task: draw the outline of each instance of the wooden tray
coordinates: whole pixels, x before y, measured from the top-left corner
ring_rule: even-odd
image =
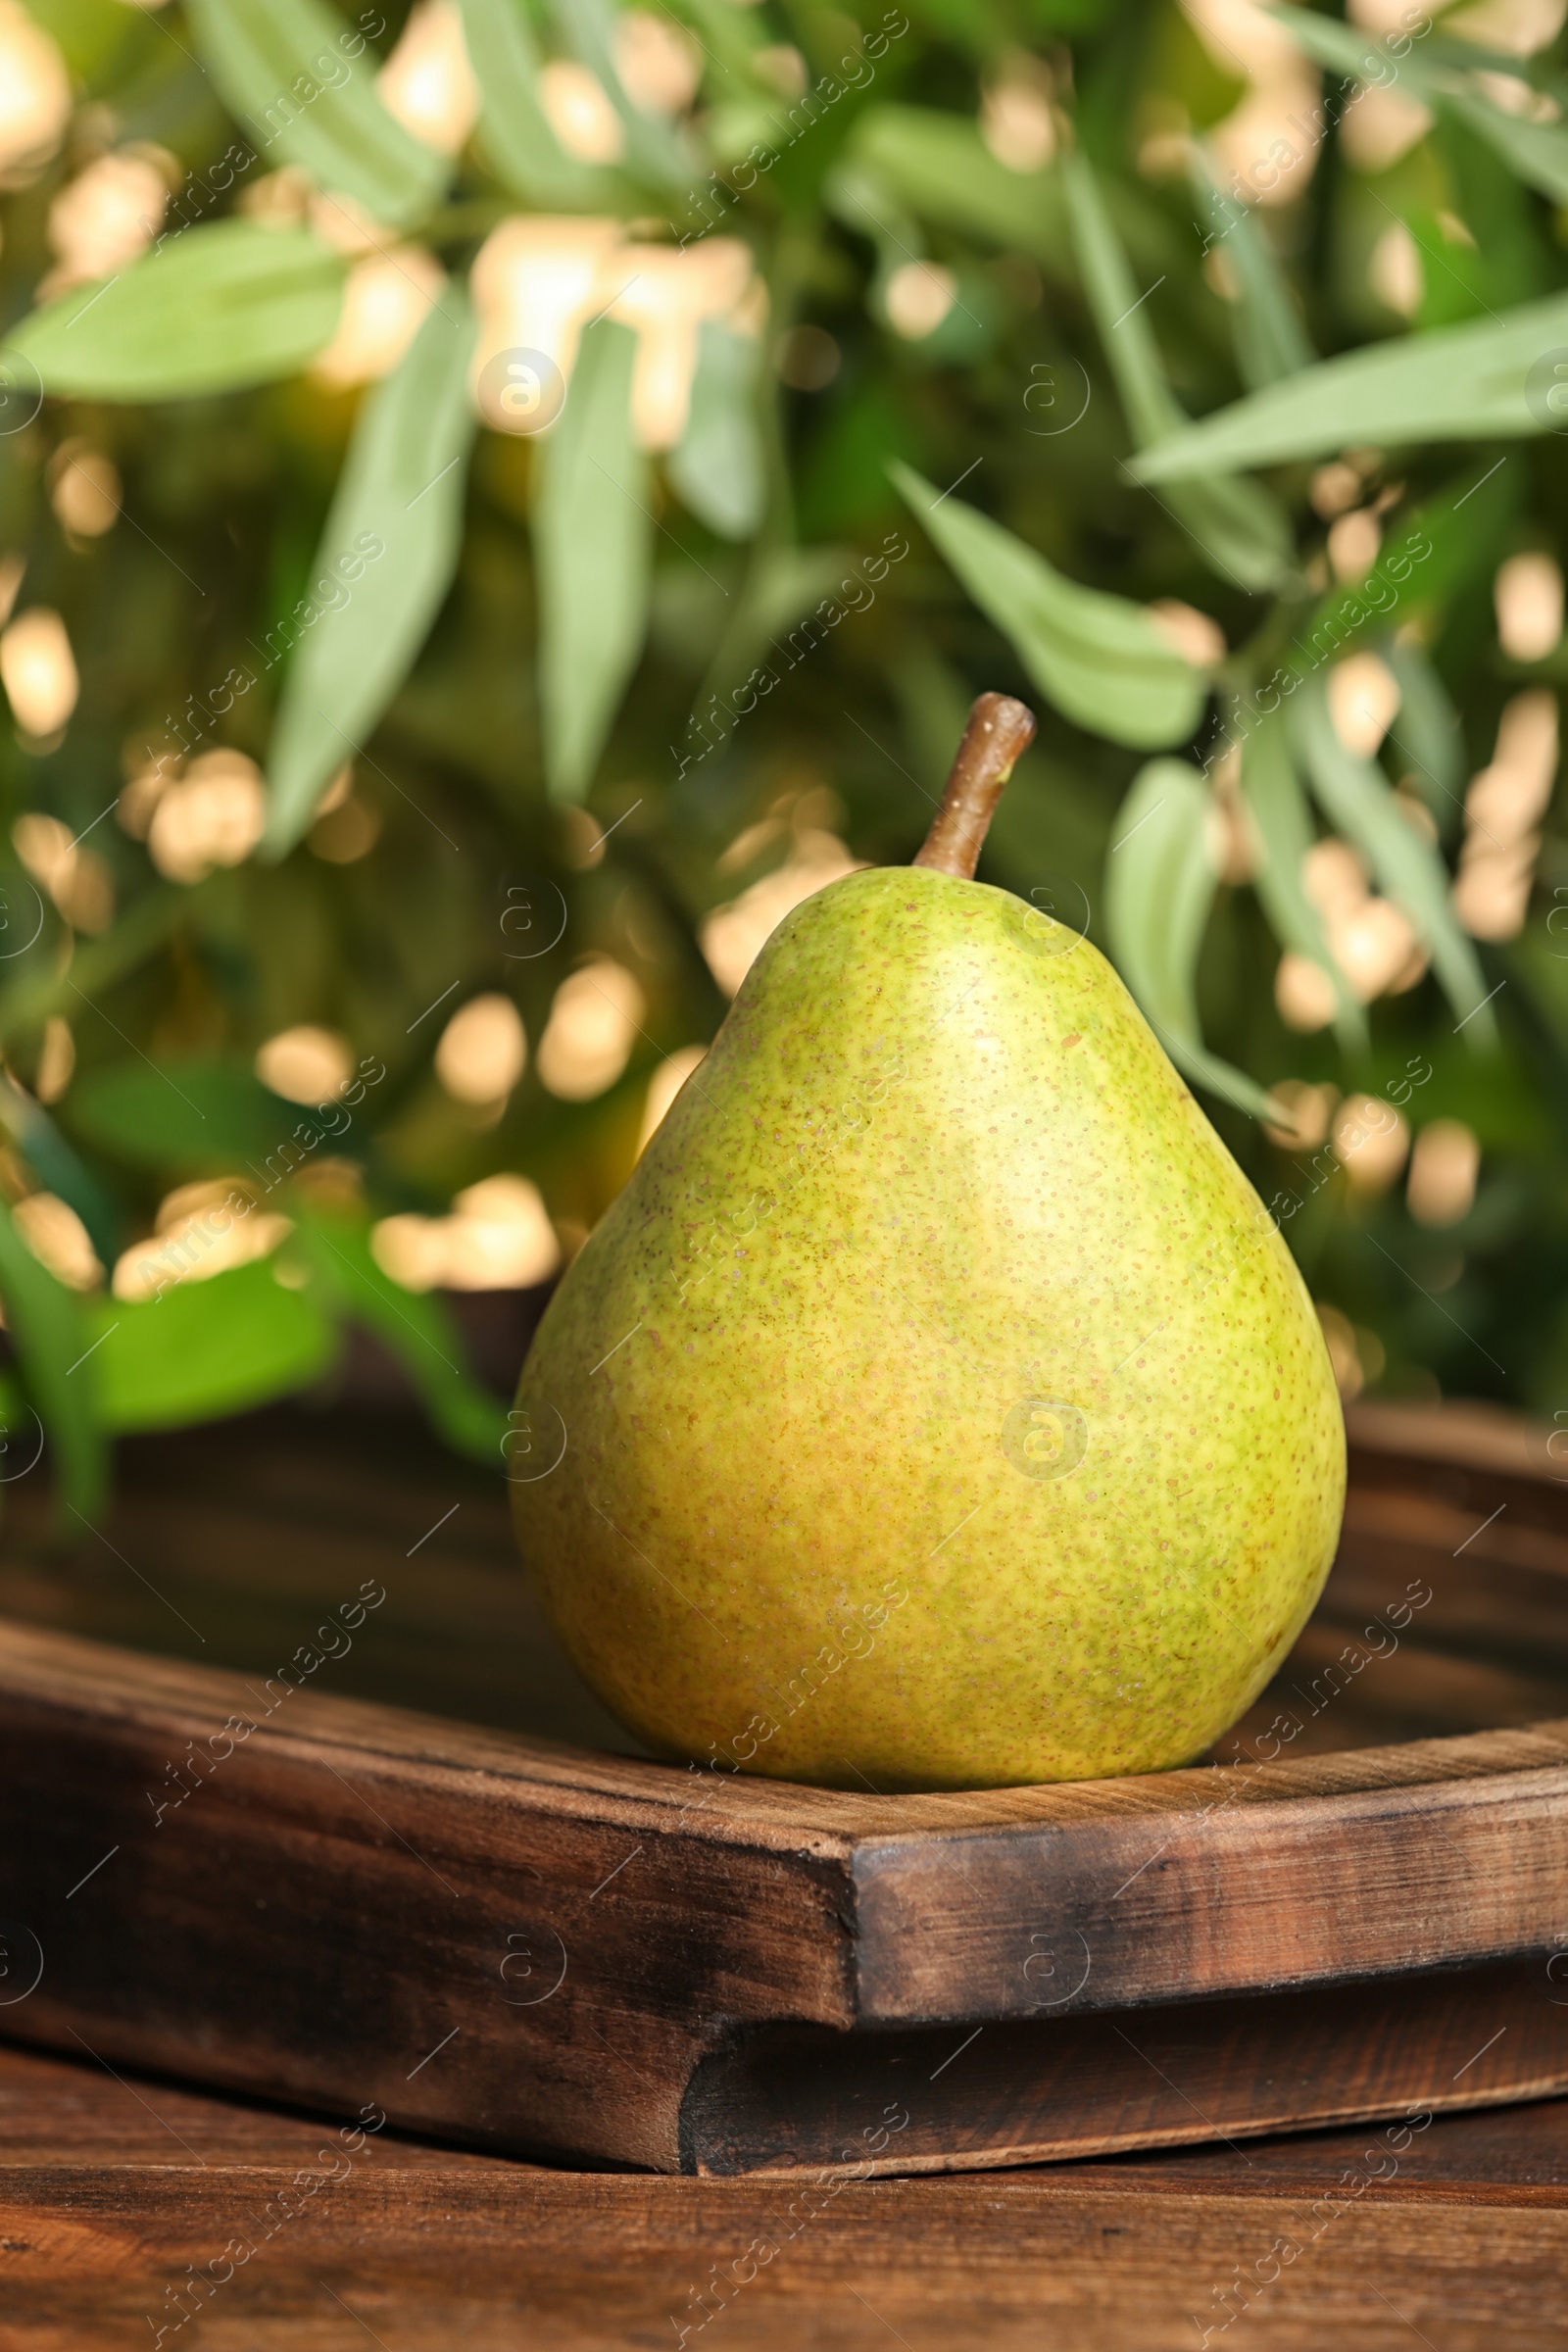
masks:
[[[531,1615],[496,1491],[394,1429],[297,1416],[132,1447],[115,1522],[52,1558],[21,1489],[0,1578],[0,2033],[354,2116],[369,2102],[424,2132],[518,2152],[690,2172],[937,2171],[1198,2140],[1568,2090],[1568,1477],[1544,1433],[1477,1411],[1422,1416],[1383,1409],[1355,1417],[1347,1535],[1321,1607],[1277,1682],[1209,1766],[1159,1777],[972,1794],[863,1796],[674,1770],[632,1754]],[[301,1690],[276,1670],[318,1658]]]

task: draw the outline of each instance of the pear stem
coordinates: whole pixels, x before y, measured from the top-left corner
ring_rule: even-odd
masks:
[[[973,875],[996,806],[1015,763],[1035,734],[1035,718],[1027,707],[1012,698],[993,692],[980,695],[974,703],[947,782],[942,804],[913,864],[970,879]]]

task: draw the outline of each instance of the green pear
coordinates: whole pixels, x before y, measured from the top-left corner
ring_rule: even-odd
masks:
[[[566,1649],[606,1702],[654,1752],[842,1787],[973,1788],[1131,1774],[1198,1757],[1263,1690],[1312,1608],[1335,1550],[1346,1486],[1343,1419],[1319,1323],[1285,1243],[1110,966],[1086,940],[1010,894],[970,880],[996,794],[1034,724],[1019,704],[980,698],[931,837],[913,867],[862,870],[818,892],[781,923],[751,969],[713,1044],[550,1302],[524,1368],[514,1424],[512,1492],[520,1545]]]

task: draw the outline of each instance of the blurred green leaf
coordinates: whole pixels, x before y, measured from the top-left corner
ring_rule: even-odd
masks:
[[[395,1283],[376,1265],[365,1224],[301,1208],[292,1249],[305,1254],[312,1268],[314,1290],[340,1319],[358,1323],[373,1334],[404,1368],[437,1429],[456,1449],[493,1469],[501,1462],[500,1446],[507,1427],[507,1407],[474,1377],[460,1331],[443,1301],[430,1293],[412,1293]]]
[[[689,510],[722,537],[739,540],[753,537],[761,519],[765,489],[762,454],[755,408],[759,353],[756,341],[709,320],[702,325],[688,425],[668,464],[670,481]]]
[[[1478,91],[1451,94],[1446,102],[1450,110],[1495,151],[1516,176],[1559,204],[1568,203],[1568,131],[1560,123],[1537,122],[1505,110]]]
[[[1398,445],[1424,441],[1525,436],[1545,430],[1549,416],[1529,406],[1525,387],[1532,367],[1568,342],[1568,295],[1560,294],[1505,314],[1348,353],[1234,404],[1135,459],[1132,471],[1150,483],[1185,478],[1219,466],[1258,466],[1327,455],[1349,445]]]
[[[1119,811],[1106,867],[1106,920],[1111,953],[1121,974],[1173,1060],[1191,1080],[1255,1117],[1276,1115],[1269,1097],[1249,1078],[1204,1049],[1198,1016],[1196,987],[1199,954],[1217,883],[1207,839],[1209,797],[1198,773],[1184,761],[1167,759],[1151,761],[1141,770]]]
[[[728,86],[732,78],[757,78],[755,58],[772,40],[765,20],[760,24],[754,14],[734,9],[733,0],[683,0],[679,20],[694,28],[703,46],[706,63],[720,86]]]
[[[259,1173],[270,1157],[277,1156],[310,1113],[270,1093],[244,1063],[191,1057],[171,1060],[159,1067],[138,1059],[117,1062],[84,1074],[72,1088],[69,1106],[71,1128],[111,1157],[134,1164],[191,1172],[237,1167]],[[278,1168],[272,1181],[280,1181],[287,1168]]]
[[[1398,763],[1403,765],[1444,837],[1453,834],[1462,811],[1462,792],[1468,766],[1464,739],[1457,712],[1430,658],[1417,642],[1396,636],[1383,647],[1382,655],[1400,688],[1400,707],[1389,734]]]
[[[81,1159],[49,1112],[0,1066],[0,1124],[28,1163],[42,1187],[66,1201],[82,1221],[101,1262],[111,1266],[119,1249],[121,1221],[101,1183]]]
[[[1153,338],[1145,305],[1154,288],[1139,288],[1087,157],[1074,154],[1062,167],[1073,249],[1106,361],[1111,368],[1133,438],[1141,447],[1160,440],[1188,422],[1170,389]]]
[[[1422,34],[1405,35],[1403,53],[1396,58],[1375,31],[1327,18],[1310,11],[1272,0],[1267,12],[1313,62],[1367,84],[1389,86],[1401,79],[1411,91],[1424,95],[1433,80],[1414,45],[1432,30],[1429,23]]]
[[[906,261],[923,257],[927,248],[922,230],[895,186],[866,163],[852,145],[825,175],[821,194],[828,209],[855,233],[871,241],[878,251],[877,285],[883,288],[889,275]]]
[[[16,1228],[9,1208],[0,1200],[0,1298],[17,1350],[24,1387],[49,1440],[58,1469],[61,1498],[69,1506],[89,1519],[101,1503],[108,1480],[108,1462],[101,1422],[102,1372],[94,1356],[90,1310],[32,1255]],[[23,1448],[24,1432],[8,1429],[4,1435]]]
[[[1300,8],[1277,6],[1270,12],[1313,61],[1358,78],[1373,88],[1402,83],[1408,96],[1453,114],[1493,147],[1518,177],[1559,203],[1568,202],[1568,131],[1555,122],[1540,122],[1502,106],[1474,77],[1474,69],[1490,66],[1512,78],[1522,62],[1512,57],[1490,57],[1453,41],[1438,43],[1433,50],[1415,46],[1407,33],[1402,54],[1363,30]]]
[[[616,64],[613,34],[618,11],[604,0],[558,0],[553,13],[563,41],[596,76],[619,118],[628,172],[645,183],[667,192],[685,189],[694,168],[668,119],[636,107],[622,85]]]
[[[1155,748],[1192,735],[1206,698],[1207,683],[1165,640],[1142,606],[1070,582],[1007,529],[952,497],[939,494],[913,469],[894,460],[888,470],[966,590],[1009,641],[1040,691],[1077,723],[1135,748]]]
[[[407,674],[452,583],[462,541],[466,466],[476,425],[466,380],[475,330],[466,293],[448,280],[402,362],[368,398],[362,412],[310,578],[307,611],[269,635],[298,639],[287,668],[269,762],[270,797],[267,846],[279,856],[304,834],[330,776],[361,749]]]
[[[1346,749],[1335,729],[1321,679],[1305,684],[1293,707],[1293,723],[1315,797],[1333,826],[1363,852],[1383,892],[1405,912],[1426,949],[1458,1021],[1467,1026],[1469,1044],[1477,1048],[1496,1044],[1495,1024],[1476,952],[1450,911],[1448,874],[1438,853],[1399,810],[1381,771],[1371,762]]]
[[[1302,862],[1317,836],[1296,767],[1284,717],[1276,714],[1257,724],[1242,744],[1241,788],[1263,852],[1254,878],[1256,892],[1275,935],[1285,945],[1318,964],[1333,980],[1338,1001],[1336,1026],[1342,1042],[1349,1050],[1366,1048],[1367,1020],[1330,951],[1318,911],[1305,895],[1301,880]]]
[[[98,1336],[91,1361],[96,1366],[98,1408],[107,1429],[122,1432],[176,1427],[249,1409],[308,1386],[328,1369],[338,1351],[334,1331],[319,1303],[306,1289],[287,1288],[276,1279],[276,1260],[268,1257],[202,1279],[177,1281],[155,1300],[95,1299],[85,1317]]]
[[[1209,229],[1204,250],[1221,252],[1229,259],[1238,285],[1237,299],[1228,305],[1239,368],[1250,389],[1255,390],[1296,373],[1314,363],[1316,356],[1262,220],[1250,206],[1224,192],[1219,161],[1208,148],[1194,146],[1191,167],[1192,186]]]
[[[363,33],[318,0],[186,0],[186,20],[224,103],[249,129],[260,154],[270,163],[299,165],[327,195],[348,195],[378,220],[401,225],[419,219],[439,196],[449,174],[448,161],[415,136],[383,107],[373,87],[377,62]]]
[[[461,0],[465,36],[481,97],[479,141],[488,160],[506,184],[529,204],[570,206],[603,198],[607,174],[572,158],[562,148],[538,96],[538,54],[524,0]]]
[[[631,329],[604,318],[584,332],[566,404],[542,450],[542,479],[533,522],[540,590],[540,689],[551,790],[564,799],[580,800],[588,789],[627,682],[642,651],[648,619],[652,522],[647,460],[633,438],[629,396],[637,340]]]
[[[1086,157],[1079,154],[1064,159],[1063,168],[1075,250],[1105,356],[1112,370],[1135,442],[1144,448],[1177,434],[1189,422],[1169,389],[1144,304],[1149,289],[1139,290]],[[1255,590],[1278,584],[1293,565],[1293,540],[1284,511],[1259,485],[1217,473],[1185,483],[1164,495],[1164,502],[1215,572],[1239,585]]]
[[[896,196],[925,218],[1029,253],[1059,274],[1066,241],[1065,207],[1060,177],[1056,171],[1018,174],[998,162],[987,148],[972,118],[956,112],[885,104],[869,107],[856,123],[847,152],[883,179]]]
[[[1440,109],[1429,140],[1388,185],[1413,207],[1423,197],[1434,206],[1431,229],[1412,228],[1422,252],[1423,292],[1418,319],[1423,328],[1448,322],[1439,316],[1445,287],[1451,287],[1457,266],[1480,296],[1467,316],[1487,309],[1495,314],[1534,300],[1560,282],[1536,196],[1494,144],[1476,134],[1454,109]],[[1473,248],[1465,244],[1465,230],[1476,240]]]
[[[331,339],[341,309],[344,258],[304,229],[272,229],[239,219],[192,228],[95,286],[76,286],[24,319],[8,340],[11,350],[33,362],[48,393],[69,397],[136,402],[179,399],[261,384],[298,371]]]

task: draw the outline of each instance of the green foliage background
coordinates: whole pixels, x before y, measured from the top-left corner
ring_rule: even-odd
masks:
[[[1568,340],[1568,127],[1502,112],[1475,70],[1503,67],[1550,100],[1568,100],[1559,44],[1521,65],[1428,26],[1396,56],[1331,10],[1288,13],[1330,91],[1396,79],[1433,111],[1429,132],[1384,173],[1351,171],[1330,119],[1288,203],[1248,215],[1203,175],[1139,170],[1150,127],[1180,119],[1200,137],[1240,96],[1173,0],[922,0],[860,22],[805,0],[673,0],[705,55],[697,115],[679,129],[636,124],[624,166],[584,169],[553,147],[530,78],[549,54],[605,58],[606,0],[464,0],[487,111],[451,172],[378,112],[368,74],[319,99],[273,148],[440,253],[450,293],[396,376],[367,393],[328,393],[301,369],[332,330],[342,264],[306,232],[238,227],[207,177],[315,49],[351,25],[318,0],[195,0],[146,14],[114,0],[29,0],[68,57],[79,107],[60,156],[5,201],[0,291],[16,418],[31,364],[47,396],[35,419],[0,438],[0,549],[26,559],[19,603],[62,612],[81,674],[81,700],[59,747],[39,753],[0,730],[4,836],[24,809],[58,815],[111,864],[118,912],[101,936],[75,938],[47,905],[38,941],[0,963],[13,1165],[76,1206],[109,1263],[173,1184],[273,1150],[299,1117],[250,1074],[257,1045],[295,1022],[326,1023],[387,1068],[339,1145],[365,1168],[365,1214],[297,1202],[287,1288],[252,1266],[138,1306],[67,1294],[0,1220],[0,1279],[25,1397],[48,1425],[76,1505],[90,1511],[113,1429],[210,1416],[326,1375],[345,1320],[371,1323],[399,1349],[454,1441],[494,1457],[501,1412],[451,1366],[461,1351],[438,1299],[395,1296],[365,1249],[370,1213],[444,1209],[455,1190],[500,1168],[533,1176],[558,1219],[590,1226],[630,1171],[649,1074],[669,1051],[710,1037],[725,1006],[697,943],[702,918],[784,854],[776,836],[722,870],[719,854],[777,806],[830,789],[857,857],[899,862],[918,846],[971,695],[998,686],[1029,698],[1042,723],[996,822],[981,876],[1087,921],[1140,995],[1265,1199],[1277,1200],[1312,1290],[1363,1328],[1386,1394],[1485,1393],[1549,1416],[1568,1401],[1568,941],[1550,923],[1568,889],[1561,808],[1549,817],[1522,936],[1476,951],[1451,924],[1438,854],[1387,820],[1394,768],[1343,769],[1312,732],[1313,641],[1386,648],[1394,620],[1420,621],[1427,732],[1417,774],[1452,855],[1458,803],[1519,683],[1558,681],[1568,651],[1524,669],[1498,650],[1490,591],[1497,562],[1524,547],[1563,552],[1568,457],[1529,374]],[[717,224],[751,243],[771,301],[760,365],[704,377],[708,443],[648,466],[627,435],[624,328],[591,328],[560,424],[539,440],[477,431],[466,404],[466,268],[506,214],[612,212],[654,238]],[[343,468],[390,551],[347,612],[310,634],[207,731],[270,770],[272,829],[257,857],[189,887],[163,880],[110,813],[130,757],[270,641],[344,536]],[[536,1046],[559,981],[590,950],[630,965],[650,1006],[624,1077],[589,1103],[555,1101],[530,1069],[499,1124],[480,1128],[435,1083],[431,1000],[505,990]],[[1445,974],[1306,1039],[1281,1025],[1272,992],[1281,943],[1312,946],[1283,842],[1331,824],[1361,839]],[[1444,1234],[1266,1139],[1250,1112],[1287,1077],[1380,1092],[1415,1068],[1410,1120],[1465,1119],[1485,1152],[1474,1208]],[[153,140],[203,181],[194,223],[106,290],[36,308],[50,201],[90,154]],[[1351,620],[1322,573],[1313,466],[1369,439],[1383,451],[1386,546],[1424,531],[1435,553],[1390,609]],[[1243,774],[1269,851],[1254,886],[1218,885],[1202,846],[1208,758],[1235,704],[1294,662],[1301,687],[1290,721],[1250,735]],[[1033,172],[999,164],[976,124],[982,86],[1039,60],[1055,91],[1057,158]],[[102,539],[68,542],[46,494],[50,451],[75,435],[114,458],[124,515]],[[329,864],[302,837],[346,742],[382,831],[362,860]],[[893,533],[910,553],[805,660],[768,653]],[[953,271],[958,299],[923,340],[891,330],[886,286],[916,256]],[[1427,258],[1421,309],[1405,322],[1370,290],[1367,256],[1394,219]],[[1213,616],[1233,651],[1213,677],[1172,655],[1142,608],[1174,597]],[[819,390],[790,390],[772,357],[802,322],[832,336],[841,364]],[[49,1111],[29,1094],[47,1015],[70,1016],[77,1075]],[[822,94],[802,120],[768,83],[756,52],[792,42]],[[1152,802],[1149,753],[1181,756],[1152,823],[1107,888],[1109,848]],[[559,903],[559,945],[521,961],[507,910]],[[16,868],[0,877],[19,951],[34,899]],[[585,867],[574,799],[614,834]],[[735,690],[771,660],[779,683],[737,716]],[[1211,241],[1232,255],[1236,300],[1202,267]],[[406,13],[392,1],[369,58],[389,53]]]

